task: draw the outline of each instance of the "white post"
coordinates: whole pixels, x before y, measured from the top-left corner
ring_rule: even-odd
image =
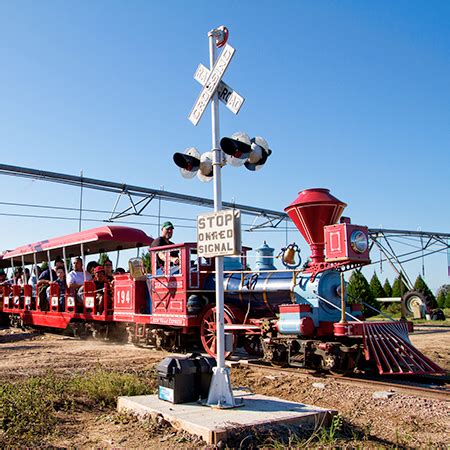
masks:
[[[25,262],[24,255],[22,255],[21,260],[22,258],[22,262],[23,278],[23,285],[28,284],[27,275],[26,277],[25,268]]]
[[[63,247],[63,257],[64,267],[66,275],[66,277],[69,272],[67,264],[66,249],[67,248]]]
[[[86,280],[85,262],[84,247],[83,242],[81,245],[81,254],[82,262],[83,280],[83,285]]]
[[[216,356],[217,366],[214,370],[207,401],[207,405],[221,408],[232,408],[236,406],[232,391],[230,377],[229,369],[225,367],[225,345],[224,322],[224,300],[223,277],[223,257],[215,257],[215,266],[216,278],[215,282],[216,292]],[[221,176],[222,152],[220,148],[219,109],[218,95],[216,90],[213,96],[211,105],[212,129],[213,168],[214,188],[214,212],[222,211]],[[208,33],[209,41],[210,69],[212,72],[215,62],[215,39],[217,35],[216,30],[212,30]]]
[[[51,282],[55,281],[53,279],[53,272],[52,272],[50,251],[48,249],[47,252],[47,256],[49,272],[50,280]]]
[[[39,293],[37,288],[38,288],[39,275],[37,267],[38,266],[37,263],[36,253],[33,253],[33,258],[35,275],[36,279],[35,285],[33,287],[32,294],[35,298],[36,300],[36,310],[39,310]]]

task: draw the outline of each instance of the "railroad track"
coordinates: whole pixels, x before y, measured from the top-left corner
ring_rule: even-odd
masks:
[[[432,386],[420,384],[414,381],[406,380],[376,380],[362,376],[352,376],[352,377],[329,374],[318,373],[307,369],[275,367],[257,360],[238,360],[230,363],[231,367],[245,367],[264,372],[273,372],[279,375],[290,375],[294,374],[300,377],[309,378],[313,377],[319,380],[331,379],[338,383],[345,384],[358,385],[372,389],[404,394],[436,399],[443,401],[450,401],[450,389],[448,385],[436,385]],[[426,380],[436,383],[438,381],[442,383],[448,383],[448,379],[440,380],[437,378],[426,378]]]

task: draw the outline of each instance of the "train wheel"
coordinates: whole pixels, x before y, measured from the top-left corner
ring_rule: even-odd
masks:
[[[200,324],[200,336],[203,347],[206,352],[212,357],[216,357],[216,307],[211,304],[204,313],[201,319]],[[230,324],[234,323],[234,317],[230,311],[225,307],[224,310],[224,324]],[[236,337],[233,332],[233,349],[235,348],[236,342]],[[234,352],[225,352],[225,358],[227,358]]]
[[[263,350],[261,342],[261,338],[260,335],[255,335],[251,336],[245,336],[244,341],[243,347],[247,354],[251,356],[262,356],[263,354]]]
[[[340,377],[348,376],[354,373],[361,355],[361,351],[354,353],[346,352],[341,354],[340,358],[336,361],[337,363],[335,366],[329,369],[329,372],[335,376]]]

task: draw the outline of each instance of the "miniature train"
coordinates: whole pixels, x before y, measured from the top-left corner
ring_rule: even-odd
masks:
[[[228,356],[237,347],[243,347],[249,354],[261,354],[265,360],[274,364],[320,369],[341,373],[357,370],[372,370],[384,374],[443,374],[443,370],[411,345],[408,334],[413,324],[405,321],[364,321],[360,304],[348,304],[341,272],[370,264],[367,227],[351,224],[349,218],[340,218],[346,204],[332,196],[327,189],[309,189],[299,193],[298,197],[285,210],[308,243],[312,252],[310,260],[301,268],[289,265],[281,270],[276,269],[262,246],[261,257],[253,270],[247,268],[247,248],[243,248],[241,256],[229,260],[224,272],[225,326]],[[80,334],[125,338],[136,344],[153,346],[171,351],[178,350],[200,343],[207,353],[214,356],[216,320],[214,259],[198,257],[196,243],[182,243],[148,249],[152,257],[150,274],[145,274],[141,258],[130,259],[130,273],[115,275],[112,284],[106,283],[101,293],[105,308],[99,309],[98,292],[93,281],[84,281],[82,303],[77,302],[76,292],[68,290],[61,305],[58,286],[52,279],[49,284],[49,305],[44,307],[37,288],[36,294],[26,279],[23,286],[4,284],[0,287],[1,312],[15,325],[63,329],[70,328]],[[3,254],[1,264],[13,266],[18,262],[24,267],[46,258],[49,262],[58,257],[84,256],[132,248],[148,247],[153,240],[142,231],[122,226],[105,226],[21,247]],[[157,252],[165,252],[167,256],[177,253],[179,264],[157,268]]]

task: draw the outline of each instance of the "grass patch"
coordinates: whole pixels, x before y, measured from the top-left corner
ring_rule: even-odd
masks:
[[[254,427],[250,429],[247,428],[241,431],[237,429],[227,443],[228,448],[237,448],[258,449],[262,448],[271,449],[287,449],[302,448],[306,449],[315,448],[356,448],[360,446],[357,443],[369,444],[377,441],[372,439],[372,436],[352,426],[339,415],[334,415],[328,427],[318,423],[316,429],[292,425],[278,425],[271,428],[262,428]]]
[[[427,325],[440,326],[450,326],[450,308],[444,308],[443,311],[446,318],[445,320],[438,320],[434,321],[425,319],[413,319],[411,316],[406,319],[411,321],[415,324],[421,325],[423,324]],[[400,304],[393,304],[386,308],[383,308],[382,311],[394,319],[399,320],[401,317]],[[380,314],[379,315],[373,316],[368,319],[370,321],[387,320],[387,318]]]
[[[45,438],[54,432],[58,421],[57,412],[62,410],[69,411],[75,408],[88,409],[98,408],[102,409],[115,407],[118,396],[129,395],[143,395],[155,392],[156,381],[154,376],[144,377],[134,374],[111,371],[100,368],[83,374],[79,374],[68,377],[56,376],[53,372],[49,372],[43,376],[33,377],[25,381],[0,383],[0,447],[15,445],[28,446],[42,443]]]

